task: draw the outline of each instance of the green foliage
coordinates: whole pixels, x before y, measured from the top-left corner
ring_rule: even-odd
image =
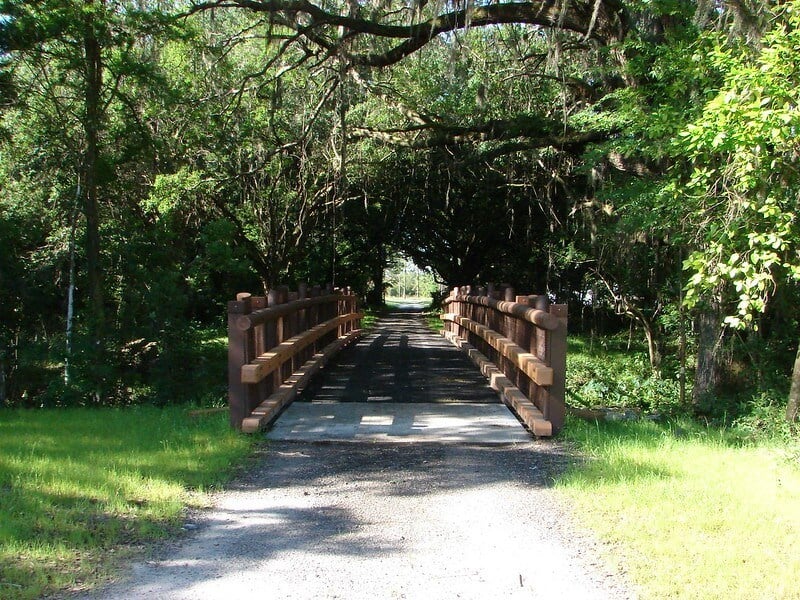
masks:
[[[74,342],[73,375],[67,384],[63,378],[63,336],[55,336],[46,342],[31,344],[22,351],[21,362],[24,366],[19,373],[20,399],[12,404],[47,408],[84,406],[98,404],[91,396],[98,377],[103,383],[105,395],[100,404],[119,406],[148,404],[163,406],[175,404],[208,407],[220,406],[226,402],[227,337],[221,326],[201,328],[179,321],[157,331],[148,331],[151,335],[107,344],[111,354],[104,362],[82,362],[93,355],[80,347],[87,341],[79,335]],[[93,377],[83,376],[90,371]]]
[[[386,273],[387,296],[392,297],[408,297],[431,298],[433,293],[437,291],[439,287],[436,283],[432,273],[420,269],[410,261],[403,259],[398,259]]]
[[[749,399],[746,411],[742,411],[739,416],[732,421],[731,426],[732,430],[753,440],[772,440],[780,444],[786,445],[790,454],[800,463],[800,444],[798,444],[796,425],[787,422],[785,416],[785,390],[767,390],[759,393]]]
[[[611,408],[628,409],[663,415],[685,413],[686,407],[680,407],[677,376],[662,376],[654,375],[647,359],[647,350],[638,344],[630,350],[626,350],[626,342],[618,338],[589,339],[570,335],[567,357],[567,403],[573,406],[592,408]]]
[[[724,84],[717,95],[706,104],[701,117],[687,126],[676,143],[678,152],[686,155],[690,172],[684,183],[683,192],[694,208],[702,233],[701,245],[686,261],[685,268],[693,273],[687,292],[687,302],[693,304],[723,282],[730,284],[736,300],[725,321],[732,326],[756,325],[753,316],[763,312],[777,285],[800,278],[800,265],[797,260],[800,235],[797,224],[798,162],[795,131],[800,123],[800,73],[796,60],[800,45],[800,3],[785,4],[777,13],[773,27],[765,35],[757,51],[718,41],[711,58],[726,72]]]
[[[721,295],[731,325],[758,324],[766,333],[743,344],[725,338],[729,366],[785,378],[787,366],[772,349],[797,335],[797,309],[788,302],[773,310],[777,296],[791,297],[796,286],[796,245],[797,3],[735,5],[660,0],[623,2],[632,28],[618,44],[587,43],[579,34],[521,24],[468,28],[437,37],[408,59],[382,69],[343,65],[341,52],[315,54],[268,14],[223,8],[176,20],[163,13],[176,3],[9,1],[0,3],[0,118],[0,394],[6,404],[163,403],[191,397],[198,369],[175,367],[196,363],[198,331],[215,327],[233,293],[304,281],[348,285],[378,303],[386,289],[384,270],[399,252],[447,284],[509,282],[521,291],[544,292],[570,304],[571,326],[594,332],[618,332],[634,321],[632,337],[638,344],[646,331],[664,361],[631,360],[603,372],[600,355],[574,362],[573,390],[586,404],[609,403],[670,412],[675,394],[675,341],[681,328],[689,329],[689,350],[695,347],[690,314],[680,308],[682,287],[699,311],[709,295]],[[93,326],[86,211],[81,202],[87,135],[86,35],[98,40],[103,76],[98,102],[98,212],[105,329],[101,349],[91,343]],[[764,386],[729,375],[717,413],[742,416]],[[71,384],[64,385],[67,299],[73,258],[75,294]],[[369,2],[354,8],[362,16],[399,24],[409,11]],[[395,42],[375,38],[369,47],[356,35],[347,38],[347,53],[384,52]],[[335,46],[336,28],[322,27]],[[746,399],[728,392],[741,383]],[[597,143],[567,141],[582,134]],[[442,6],[420,7],[427,16]]]

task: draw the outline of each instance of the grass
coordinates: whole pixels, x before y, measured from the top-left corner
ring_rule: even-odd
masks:
[[[377,321],[381,316],[381,310],[369,307],[361,309],[365,316],[361,320],[361,329],[368,330],[372,329]]]
[[[589,525],[609,546],[609,561],[622,564],[643,598],[730,599],[747,598],[800,599],[800,464],[778,444],[749,442],[729,432],[706,429],[690,423],[662,424],[645,421],[598,424],[570,420],[563,436],[578,446],[588,458],[556,481],[557,487],[573,501],[581,522]]]
[[[184,407],[114,409],[0,410],[0,598],[29,599],[60,591],[90,587],[109,575],[114,566],[138,546],[178,532],[187,507],[206,505],[209,491],[226,481],[235,465],[249,452],[252,441],[230,430],[225,412],[191,418]]]

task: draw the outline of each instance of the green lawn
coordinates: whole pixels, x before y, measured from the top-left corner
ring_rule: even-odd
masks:
[[[590,526],[610,547],[609,561],[622,563],[644,598],[731,599],[747,598],[782,599],[800,598],[800,468],[797,457],[784,446],[746,441],[731,434],[706,429],[685,423],[680,426],[642,422],[596,424],[571,420],[564,435],[588,457],[555,483],[574,503],[580,522]]]
[[[252,440],[230,430],[225,412],[192,418],[186,408],[139,408],[118,409],[0,410],[0,598],[34,598],[60,590],[79,589],[103,579],[116,560],[124,558],[138,544],[162,538],[179,529],[186,507],[207,504],[207,492],[227,480],[232,470],[251,449]]]

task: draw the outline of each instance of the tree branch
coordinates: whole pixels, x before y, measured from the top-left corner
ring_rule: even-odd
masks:
[[[377,130],[366,128],[354,128],[353,140],[368,138],[378,140],[390,145],[415,149],[439,147],[460,143],[497,141],[502,143],[483,152],[484,158],[488,159],[515,152],[540,148],[553,147],[574,151],[580,150],[588,143],[605,141],[615,135],[616,131],[564,131],[563,123],[522,116],[516,119],[494,120],[470,126],[457,126],[440,123],[416,123],[404,128]]]
[[[281,23],[303,33],[307,37],[330,53],[343,56],[351,65],[384,67],[394,64],[420,49],[441,34],[463,29],[503,24],[526,24],[575,32],[587,38],[606,44],[623,39],[628,31],[627,15],[620,0],[573,0],[567,3],[554,0],[542,0],[538,2],[502,2],[467,8],[434,15],[421,22],[413,22],[414,13],[392,13],[395,20],[400,17],[400,23],[382,21],[380,17],[369,19],[330,12],[307,0],[220,0],[195,4],[186,15],[217,8],[240,8],[262,13],[268,13],[280,19]],[[359,36],[404,40],[390,50],[361,53],[349,53],[341,43]],[[347,35],[337,42],[331,42],[314,32],[325,27],[341,27],[347,29]]]

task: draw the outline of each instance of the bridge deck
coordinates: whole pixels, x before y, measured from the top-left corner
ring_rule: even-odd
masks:
[[[374,330],[353,347],[342,352],[309,389],[283,413],[266,436],[274,440],[444,441],[470,443],[504,443],[527,442],[532,439],[468,359],[445,340],[427,329],[418,311],[397,311],[379,320]]]

